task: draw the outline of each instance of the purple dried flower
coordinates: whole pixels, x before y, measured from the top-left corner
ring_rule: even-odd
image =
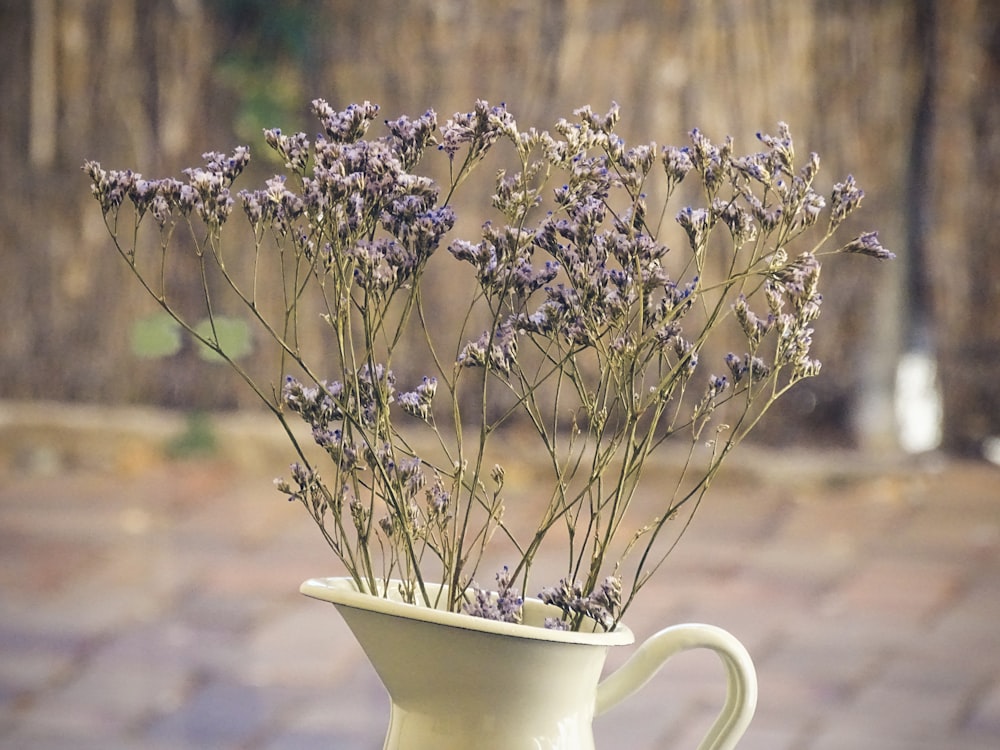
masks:
[[[478,158],[505,133],[517,135],[516,124],[503,103],[492,108],[485,100],[477,100],[473,112],[465,113],[455,113],[441,129],[442,141],[439,147],[451,160],[464,144],[468,144],[470,148],[470,158]]]
[[[312,433],[314,441],[323,448],[341,470],[347,472],[354,471],[360,467],[359,459],[360,453],[358,446],[344,441],[343,434],[340,429],[334,429],[314,427]]]
[[[462,239],[453,241],[448,250],[456,259],[469,262],[476,268],[480,283],[485,287],[489,287],[494,283],[498,264],[495,249],[485,241],[478,244],[474,244]]]
[[[548,264],[536,273],[529,262],[530,247],[535,235],[527,231],[508,225],[497,231],[489,221],[482,228],[483,241],[476,245],[460,239],[452,244],[448,249],[456,259],[467,261],[475,267],[480,285],[487,294],[507,296],[512,293],[525,297],[553,279],[558,274],[558,264]]]
[[[418,385],[414,391],[402,393],[397,400],[403,410],[409,414],[425,421],[430,418],[433,398],[436,392],[437,384],[437,378],[424,376],[422,383]]]
[[[668,187],[673,187],[680,183],[688,173],[693,169],[694,165],[692,161],[689,148],[685,147],[680,148],[671,146],[663,148],[661,156],[668,182]]]
[[[819,278],[821,267],[814,254],[806,252],[802,254],[795,260],[775,270],[771,276],[771,280],[778,288],[786,300],[792,304],[801,319],[807,321],[815,319],[819,313],[819,306],[822,301],[822,296],[818,291]]]
[[[673,338],[674,351],[678,358],[679,362],[684,364],[684,374],[689,375],[694,372],[697,367],[699,358],[698,352],[693,343],[684,339],[680,335]]]
[[[749,307],[746,297],[741,294],[733,306],[735,314],[748,340],[751,349],[756,349],[766,334],[774,327],[775,317],[772,313],[765,319],[760,319]]]
[[[723,222],[728,228],[735,244],[739,246],[749,241],[753,241],[757,234],[757,229],[754,223],[753,215],[734,200],[724,201],[719,198],[714,198],[712,206],[712,215]]]
[[[549,283],[557,276],[561,267],[557,261],[546,261],[542,267],[536,271],[528,261],[522,258],[518,262],[512,273],[512,290],[517,296],[525,297]]]
[[[607,113],[603,116],[595,114],[590,105],[586,105],[573,111],[574,116],[578,117],[583,123],[591,129],[602,133],[609,134],[613,131],[619,120],[620,116],[620,107],[616,102],[612,102],[611,107]]]
[[[651,321],[658,323],[670,318],[680,318],[692,304],[697,293],[699,281],[699,277],[695,276],[691,281],[682,286],[675,282],[668,279],[661,285],[662,296],[657,302],[652,312]]]
[[[368,448],[365,455],[370,466],[376,469],[376,477],[383,487],[387,501],[391,498],[396,505],[397,511],[405,506],[408,510],[405,519],[409,528],[416,522],[419,512],[412,500],[425,485],[425,479],[422,469],[422,460],[416,456],[407,456],[397,460],[394,453],[394,446],[387,442],[374,449]]]
[[[618,156],[615,160],[619,165],[621,172],[620,178],[622,183],[628,190],[630,194],[634,195],[640,191],[656,160],[656,144],[643,144],[631,148]]]
[[[774,136],[758,132],[756,137],[770,149],[771,154],[775,157],[777,162],[784,171],[790,174],[794,163],[794,146],[788,125],[783,122],[778,122],[778,135]]]
[[[284,135],[279,128],[263,130],[265,141],[283,160],[286,168],[300,175],[304,175],[308,164],[310,143],[305,133],[300,132],[290,136]]]
[[[130,170],[119,171],[102,169],[98,161],[86,161],[82,167],[91,179],[91,192],[101,205],[102,211],[106,214],[120,207],[126,197],[132,192],[134,183],[137,175]]]
[[[315,430],[326,430],[332,422],[343,420],[344,414],[338,402],[344,389],[340,382],[321,382],[315,387],[304,386],[300,381],[289,375],[285,379],[282,391],[282,402],[294,412],[300,415],[305,422]]]
[[[840,225],[861,203],[865,192],[858,187],[853,176],[849,174],[844,182],[836,183],[833,188],[831,205],[830,228],[834,228]]]
[[[706,390],[706,399],[713,401],[727,389],[729,384],[728,379],[724,376],[711,375]]]
[[[622,585],[618,577],[608,576],[600,586],[586,596],[580,583],[570,583],[569,579],[562,579],[558,585],[543,589],[538,595],[539,601],[560,608],[564,614],[562,619],[548,618],[545,623],[546,628],[563,630],[572,627],[572,620],[582,617],[593,619],[606,631],[613,629],[617,620],[621,604]]]
[[[156,195],[158,186],[156,182],[149,181],[141,179],[141,175],[136,174],[133,181],[129,196],[135,206],[138,213],[141,217],[149,207],[153,199]]]
[[[575,345],[590,345],[593,340],[592,330],[597,323],[602,311],[598,310],[596,305],[587,308],[578,290],[563,284],[545,287],[547,299],[538,309],[525,320],[518,318],[518,325],[534,333],[542,333],[557,332],[565,338],[568,343]]]
[[[387,369],[383,364],[378,363],[371,367],[366,363],[358,370],[356,379],[357,392],[354,396],[357,402],[352,402],[352,406],[357,412],[363,424],[370,426],[376,424],[379,416],[385,412],[395,399],[395,376],[392,370]]]
[[[865,232],[845,245],[841,250],[843,252],[860,254],[875,258],[879,260],[890,260],[896,258],[895,254],[889,251],[882,246],[878,239],[877,232]]]
[[[403,491],[405,498],[412,498],[424,487],[425,477],[421,469],[422,463],[420,458],[414,456],[402,459],[394,464],[392,479]]]
[[[360,240],[350,247],[344,249],[344,253],[355,261],[354,278],[360,288],[371,293],[383,293],[398,286],[404,277],[416,267],[416,259],[393,239],[381,237],[373,241],[365,239]]]
[[[264,219],[266,203],[262,202],[262,194],[259,190],[251,192],[246,190],[241,190],[238,195],[248,219],[254,227],[258,226]]]
[[[767,377],[770,373],[770,369],[762,359],[758,357],[745,354],[742,359],[732,352],[725,356],[725,361],[731,372],[733,377],[733,383],[737,384],[741,382],[748,373],[753,381],[760,381]]]
[[[815,152],[810,152],[808,160],[799,170],[799,178],[807,185],[811,185],[815,177],[818,173],[820,164],[820,156]]]
[[[680,335],[681,330],[680,326],[673,322],[666,325],[658,327],[654,332],[654,338],[659,349],[666,349],[673,346],[676,338]]]
[[[394,518],[391,516],[385,516],[378,520],[379,526],[385,536],[390,539],[395,535],[395,529]]]
[[[218,175],[228,188],[244,170],[250,161],[250,152],[248,146],[239,146],[234,149],[233,154],[228,156],[219,152],[206,152],[201,156],[205,161],[206,169]]]
[[[367,101],[360,105],[351,104],[343,112],[337,112],[324,99],[315,99],[312,103],[313,113],[317,116],[324,128],[327,136],[334,142],[347,144],[356,142],[363,137],[376,117],[380,107]]]
[[[266,181],[264,189],[251,192],[244,190],[237,193],[249,221],[257,229],[262,222],[268,222],[283,236],[287,234],[291,228],[291,222],[302,214],[305,206],[300,196],[286,189],[285,184],[286,178],[282,175],[276,175]]]
[[[497,328],[491,336],[489,331],[484,332],[476,341],[467,343],[459,355],[457,363],[465,367],[478,367],[489,366],[504,375],[508,375],[516,362],[517,346],[517,331],[512,320],[506,320]]]
[[[776,205],[772,207],[768,204],[763,203],[756,195],[748,194],[746,197],[747,202],[754,217],[760,225],[762,231],[769,232],[776,228],[781,223],[784,212],[782,205]]]
[[[601,607],[610,615],[616,615],[622,603],[622,582],[617,576],[607,576],[598,588],[591,595],[591,599],[593,603]]]
[[[559,607],[565,611],[578,607],[583,598],[583,589],[579,583],[571,583],[569,579],[563,578],[556,586],[546,587],[538,594],[538,599],[544,603]]]
[[[713,374],[709,376],[708,382],[701,398],[694,407],[692,413],[692,420],[696,425],[708,419],[715,410],[719,396],[729,388],[729,380],[724,376],[718,376]]]
[[[676,215],[676,220],[686,232],[693,250],[700,253],[704,248],[704,244],[711,226],[711,217],[709,211],[705,209],[697,209],[686,207]]]
[[[802,210],[804,214],[803,224],[806,226],[812,226],[818,219],[822,210],[826,205],[826,200],[820,195],[810,188],[803,197],[802,202]]]
[[[817,360],[812,359],[808,356],[811,348],[813,329],[807,326],[802,319],[795,315],[789,314],[780,314],[777,321],[778,341],[775,356],[775,364],[792,366],[792,381],[815,375],[820,371],[821,363]]]
[[[714,195],[723,182],[729,162],[733,145],[731,136],[727,138],[721,147],[714,144],[696,128],[689,133],[692,143],[690,154],[693,167],[701,174],[704,186],[710,195]]]
[[[290,502],[296,500],[305,502],[320,482],[319,476],[310,469],[297,462],[290,465],[291,476],[298,489],[293,489],[287,480],[281,477],[274,479],[274,485],[279,492],[287,495]]]
[[[731,164],[737,172],[752,180],[760,183],[766,186],[770,185],[772,180],[772,167],[771,160],[767,154],[762,154],[758,153],[740,157],[732,160]]]
[[[426,490],[426,496],[428,509],[431,515],[443,518],[446,518],[451,499],[450,493],[446,490],[440,477],[436,475],[434,483]]]
[[[451,230],[454,225],[456,218],[454,211],[450,206],[433,207],[420,214],[407,226],[401,227],[400,238],[405,241],[421,262],[427,258],[436,250],[445,234]]]
[[[410,169],[418,162],[427,146],[433,142],[434,133],[438,127],[436,111],[432,110],[427,110],[424,115],[416,119],[402,116],[394,120],[386,120],[385,123],[394,141],[394,149],[401,159],[404,169]]]
[[[473,599],[465,599],[463,605],[463,612],[473,616],[496,621],[515,623],[521,622],[522,615],[523,599],[513,585],[508,567],[504,566],[496,576],[498,592],[490,592],[481,588],[476,583],[472,584]]]
[[[513,176],[507,176],[505,170],[498,170],[496,190],[492,198],[493,205],[507,217],[515,218],[519,216],[525,211],[541,204],[542,200],[541,194],[530,186],[530,178],[534,175],[534,171],[529,168],[529,175],[518,173]]]
[[[165,195],[158,189],[150,203],[150,210],[157,224],[162,228],[166,225],[170,218],[171,214],[171,206],[169,201]]]

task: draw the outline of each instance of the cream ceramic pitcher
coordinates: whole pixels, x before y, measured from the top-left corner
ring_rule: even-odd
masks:
[[[540,628],[545,619],[559,612],[535,599],[525,599],[523,624],[504,623],[408,604],[396,596],[378,597],[359,592],[349,578],[310,579],[301,586],[302,593],[334,604],[366,653],[389,694],[392,708],[383,750],[595,750],[591,721],[640,689],[675,653],[704,647],[717,653],[725,666],[728,684],[725,705],[698,750],[731,750],[746,730],[756,707],[757,687],[753,664],[745,648],[729,633],[713,626],[693,624],[671,626],[648,638],[620,668],[601,681],[601,674],[609,647],[634,643],[633,633],[623,625],[610,632],[570,632]]]

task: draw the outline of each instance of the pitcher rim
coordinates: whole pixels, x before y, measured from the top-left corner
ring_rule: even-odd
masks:
[[[549,629],[539,625],[498,621],[406,603],[398,599],[376,596],[359,590],[353,579],[346,577],[310,578],[300,585],[300,592],[306,596],[337,605],[461,629],[520,638],[568,644],[600,646],[628,645],[635,642],[634,633],[626,626],[619,623],[613,631],[580,632]],[[525,596],[525,607],[535,613],[556,617],[560,615],[560,610],[535,598]],[[394,579],[388,582],[390,592],[399,581]],[[442,584],[427,584],[436,593]]]

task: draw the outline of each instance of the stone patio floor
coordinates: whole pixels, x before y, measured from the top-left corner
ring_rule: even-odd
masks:
[[[269,481],[284,470],[281,458],[252,430],[237,425],[219,429],[238,450],[185,459],[164,459],[161,445],[185,425],[150,413],[119,415],[97,412],[15,414],[0,407],[0,747],[17,750],[118,749],[358,750],[381,747],[388,702],[373,672],[333,609],[296,593],[304,578],[340,572],[302,508],[283,502]],[[639,640],[672,623],[701,620],[727,628],[745,643],[757,663],[760,691],[759,708],[740,750],[989,750],[1000,747],[1000,469],[988,463],[933,458],[885,461],[846,453],[750,451],[716,486],[659,578],[627,619]],[[689,653],[675,657],[644,690],[594,723],[598,748],[631,750],[694,749],[722,703],[723,669],[711,654]],[[629,646],[612,651],[609,669],[628,657]]]

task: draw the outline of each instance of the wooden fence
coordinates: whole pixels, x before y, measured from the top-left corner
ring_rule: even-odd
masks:
[[[581,104],[621,104],[626,138],[682,144],[694,125],[718,139],[730,133],[749,151],[755,132],[789,121],[800,149],[820,152],[828,185],[852,171],[868,194],[857,229],[879,228],[881,241],[900,255],[893,265],[855,264],[828,286],[817,346],[825,373],[790,399],[772,441],[811,437],[888,449],[894,445],[893,382],[899,352],[919,344],[935,355],[944,397],[946,446],[968,450],[1000,428],[1000,235],[994,227],[1000,171],[1000,14],[990,0],[635,0],[619,3],[600,0],[413,0],[352,0],[275,3],[258,0],[181,0],[153,3],[129,0],[6,0],[0,8],[0,96],[5,104],[0,137],[0,165],[7,189],[0,207],[0,363],[0,397],[120,403],[154,403],[190,409],[242,407],[249,404],[229,375],[186,349],[171,358],[139,359],[129,343],[133,322],[152,311],[115,258],[79,167],[86,157],[153,176],[175,175],[206,152],[260,141],[260,127],[310,128],[305,104],[317,95],[338,104],[367,99],[381,103],[386,114],[466,111],[477,98],[506,102],[521,122],[546,127]]]

